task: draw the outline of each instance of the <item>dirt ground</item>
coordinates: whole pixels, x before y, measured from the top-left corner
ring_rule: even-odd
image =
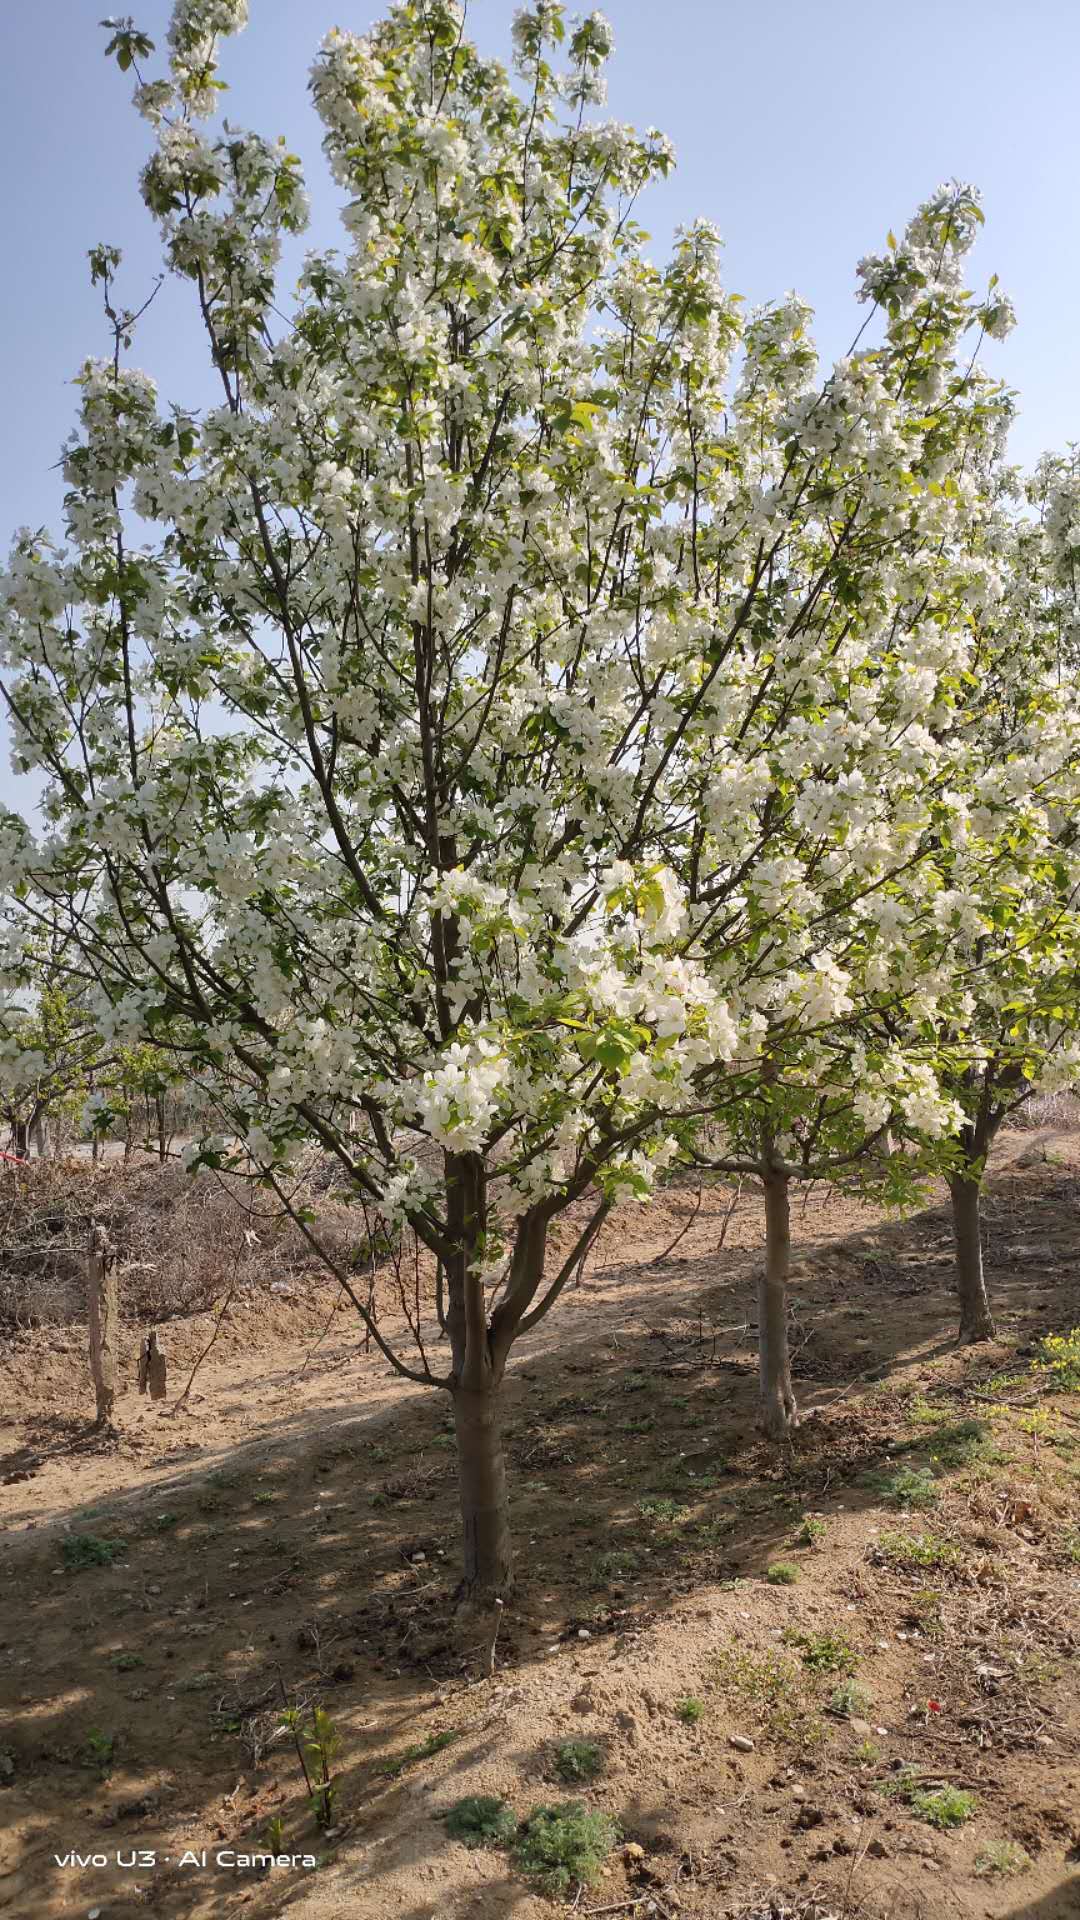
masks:
[[[79,1331],[28,1330],[0,1342],[0,1907],[5,1916],[258,1916],[263,1920],[538,1920],[556,1913],[819,1920],[1061,1920],[1080,1915],[1080,1394],[1049,1391],[1038,1340],[1080,1325],[1080,1134],[1044,1129],[1003,1138],[986,1202],[986,1244],[1001,1338],[988,1348],[957,1350],[947,1217],[939,1201],[902,1222],[832,1193],[797,1206],[793,1339],[803,1424],[791,1447],[771,1449],[754,1433],[754,1284],[763,1231],[759,1198],[679,1193],[610,1222],[583,1282],[517,1351],[505,1394],[521,1592],[497,1623],[480,1622],[464,1648],[447,1606],[457,1558],[452,1441],[444,1399],[394,1379],[326,1289],[300,1282],[236,1302],[180,1413],[122,1394],[115,1443],[89,1433],[90,1392]],[[504,1795],[517,1816],[568,1797],[615,1816],[621,1834],[596,1885],[553,1902],[513,1869],[504,1851],[469,1850],[446,1835],[445,1810],[473,1793]],[[281,1711],[323,1705],[340,1741],[331,1831],[318,1827]],[[214,1328],[199,1316],[166,1327],[172,1400]],[[590,1743],[599,1777],[568,1787],[558,1776],[563,1742]],[[958,1825],[940,1831],[919,1813],[945,1787],[971,1796]],[[233,1860],[255,1851],[297,1855],[297,1865],[247,1868]]]

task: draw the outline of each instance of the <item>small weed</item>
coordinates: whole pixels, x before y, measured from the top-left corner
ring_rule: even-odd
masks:
[[[881,1748],[875,1741],[868,1739],[862,1742],[855,1752],[854,1758],[859,1765],[876,1765],[881,1757]]]
[[[576,1886],[591,1887],[597,1880],[606,1857],[618,1839],[618,1827],[606,1813],[589,1811],[579,1802],[572,1801],[553,1806],[537,1806],[520,1825],[513,1849],[513,1859],[520,1870],[548,1893],[563,1896]]]
[[[215,1684],[215,1676],[209,1672],[198,1672],[181,1678],[176,1684],[176,1691],[183,1693],[193,1693],[207,1691],[213,1688]]]
[[[940,1427],[935,1434],[930,1450],[931,1458],[936,1466],[946,1471],[953,1471],[973,1464],[976,1460],[988,1458],[994,1451],[988,1424],[984,1420],[968,1419],[963,1421]]]
[[[554,1748],[552,1764],[554,1773],[566,1785],[588,1784],[597,1779],[604,1770],[604,1757],[602,1749],[597,1743],[589,1740],[571,1738],[560,1743]]]
[[[127,1551],[127,1542],[119,1539],[108,1539],[90,1534],[76,1534],[64,1540],[62,1550],[63,1563],[68,1570],[76,1571],[91,1567],[112,1565],[116,1559]]]
[[[789,1630],[784,1634],[785,1641],[799,1649],[803,1665],[809,1672],[852,1674],[858,1665],[858,1655],[842,1637],[828,1632],[807,1635],[795,1630]]]
[[[939,1496],[931,1469],[903,1467],[888,1476],[871,1476],[869,1483],[888,1504],[904,1509],[925,1509],[937,1504]]]
[[[656,1419],[654,1415],[649,1414],[616,1423],[615,1431],[625,1434],[640,1434],[653,1432],[656,1426]]]
[[[690,1509],[674,1499],[656,1496],[643,1498],[638,1504],[638,1508],[643,1518],[650,1519],[674,1525],[684,1524],[690,1517]]]
[[[512,1809],[501,1796],[469,1795],[454,1803],[443,1816],[448,1835],[470,1849],[508,1845],[516,1831],[517,1823]]]
[[[718,1656],[715,1673],[718,1684],[732,1695],[754,1706],[767,1732],[775,1739],[804,1747],[814,1745],[824,1737],[823,1723],[810,1713],[803,1674],[790,1657],[770,1651],[758,1657],[738,1645],[729,1645]]]
[[[928,1789],[920,1787],[917,1769],[905,1765],[887,1781],[880,1783],[880,1791],[886,1799],[905,1801],[917,1818],[943,1831],[963,1825],[974,1813],[976,1805],[975,1797],[964,1790],[948,1785]]]
[[[646,1390],[650,1387],[651,1381],[649,1374],[638,1371],[628,1372],[622,1382],[622,1390],[627,1393]]]
[[[131,1671],[144,1665],[143,1657],[139,1653],[123,1651],[111,1656],[111,1664],[117,1672]]]
[[[432,1757],[460,1738],[460,1730],[447,1730],[429,1736],[423,1741],[411,1745],[396,1759],[381,1763],[375,1770],[381,1778],[396,1779],[408,1767],[422,1760]]]
[[[696,1724],[703,1718],[705,1711],[705,1704],[700,1698],[693,1696],[686,1696],[675,1702],[675,1712],[677,1716],[684,1724],[692,1726]]]
[[[272,1491],[264,1490],[255,1493],[253,1497],[253,1504],[259,1506],[267,1506],[275,1503],[277,1497]]]
[[[1004,1840],[990,1843],[978,1852],[975,1863],[975,1874],[984,1877],[995,1876],[1013,1877],[1027,1871],[1032,1865],[1031,1857],[1020,1844]]]
[[[938,1425],[944,1422],[948,1417],[945,1409],[935,1406],[922,1395],[916,1395],[907,1410],[907,1416],[910,1421],[919,1425]]]
[[[931,1790],[915,1789],[910,1795],[910,1806],[916,1817],[942,1831],[961,1826],[974,1814],[976,1803],[973,1795],[963,1790],[948,1785]]]
[[[787,1586],[795,1584],[799,1578],[799,1569],[792,1562],[778,1561],[769,1565],[765,1574],[766,1581],[770,1584],[778,1586]]]
[[[1057,1432],[1060,1424],[1058,1417],[1051,1408],[1037,1407],[1021,1416],[1018,1422],[1019,1429],[1030,1437],[1037,1439],[1048,1439]]]
[[[280,1816],[276,1816],[268,1822],[265,1838],[266,1850],[276,1856],[284,1852],[284,1832],[283,1821]]]
[[[168,1511],[154,1516],[148,1526],[148,1531],[159,1533],[169,1532],[177,1526],[180,1518],[179,1513]]]
[[[901,1532],[884,1532],[870,1551],[870,1557],[876,1562],[900,1568],[936,1568],[956,1565],[962,1558],[959,1547],[954,1543],[930,1534],[908,1534]]]
[[[805,1515],[802,1520],[795,1536],[796,1544],[816,1549],[823,1541],[827,1532],[826,1522],[820,1517]]]
[[[1066,1556],[1073,1564],[1080,1565],[1080,1531],[1066,1537],[1063,1543],[1063,1550]]]
[[[841,1682],[834,1690],[830,1697],[828,1704],[829,1711],[837,1716],[845,1718],[865,1716],[872,1705],[872,1696],[863,1685],[849,1677]]]
[[[591,1586],[602,1587],[613,1581],[622,1580],[635,1572],[640,1566],[639,1556],[631,1549],[611,1549],[596,1555],[591,1564]]]
[[[84,1764],[94,1766],[103,1779],[110,1774],[114,1763],[116,1740],[114,1735],[107,1734],[98,1729],[90,1729],[87,1734],[84,1751]]]
[[[1046,1384],[1054,1391],[1080,1392],[1080,1328],[1073,1328],[1067,1334],[1046,1336],[1039,1342],[1039,1357],[1036,1363],[1037,1370],[1049,1376]]]

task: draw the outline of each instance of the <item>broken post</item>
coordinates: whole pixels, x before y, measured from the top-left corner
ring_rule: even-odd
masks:
[[[92,1224],[90,1249],[88,1255],[88,1308],[91,1373],[95,1390],[98,1428],[111,1425],[118,1383],[119,1317],[118,1290],[114,1257],[109,1248],[105,1228]]]
[[[148,1393],[153,1400],[163,1400],[166,1396],[166,1356],[158,1346],[156,1331],[152,1330],[141,1344],[138,1374],[138,1386],[140,1394]]]

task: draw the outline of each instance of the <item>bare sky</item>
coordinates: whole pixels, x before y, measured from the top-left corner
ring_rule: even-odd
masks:
[[[675,224],[700,214],[715,220],[726,240],[727,282],[751,302],[797,289],[817,310],[816,339],[829,357],[843,351],[861,318],[853,302],[853,266],[941,180],[956,175],[982,187],[987,217],[973,272],[984,282],[994,270],[1018,307],[1019,327],[987,362],[1021,393],[1013,455],[1027,464],[1047,447],[1080,438],[1080,9],[1075,0],[982,0],[904,0],[605,0],[618,47],[609,75],[609,111],[665,130],[677,144],[678,171],[642,203],[640,216],[661,253]],[[102,0],[5,1],[0,29],[0,242],[7,292],[0,321],[5,375],[0,486],[0,553],[17,525],[57,524],[61,485],[54,463],[75,411],[70,379],[85,355],[105,350],[106,339],[86,269],[87,247],[104,240],[125,249],[121,299],[134,307],[152,286],[158,263],[157,236],[138,198],[137,175],[151,136],[129,105],[130,82],[103,59]],[[336,243],[335,197],[325,172],[305,81],[319,38],[333,24],[363,32],[377,14],[371,0],[251,0],[251,26],[227,50],[225,111],[232,120],[287,139],[304,158],[313,203],[312,246]],[[169,285],[154,304],[132,357],[157,377],[165,397],[196,404],[212,394],[189,288]],[[488,50],[506,52],[512,0],[471,0],[470,31]],[[123,0],[159,44],[164,40],[169,0]]]

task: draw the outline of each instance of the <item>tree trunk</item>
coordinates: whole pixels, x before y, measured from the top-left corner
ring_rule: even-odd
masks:
[[[767,1436],[775,1440],[787,1437],[799,1423],[791,1377],[787,1330],[787,1290],[790,1260],[789,1176],[774,1169],[764,1174],[766,1225],[765,1269],[758,1285],[760,1423]]]
[[[111,1424],[118,1382],[119,1315],[117,1279],[114,1262],[109,1252],[104,1228],[94,1227],[88,1258],[88,1293],[90,1360],[92,1377],[95,1389],[98,1427],[107,1427]]]
[[[495,1383],[479,1390],[458,1386],[453,1394],[458,1456],[459,1489],[463,1534],[463,1578],[459,1597],[465,1602],[488,1608],[507,1595],[512,1583],[512,1550],[507,1483],[500,1424],[499,1387]]]
[[[961,1308],[959,1336],[960,1344],[973,1344],[995,1337],[995,1328],[984,1278],[981,1239],[980,1204],[981,1184],[979,1180],[967,1180],[959,1177],[950,1181],[956,1262],[956,1279]]]
[[[166,1119],[166,1101],[164,1093],[157,1093],[155,1097],[155,1112],[159,1163],[164,1164],[167,1159],[168,1147],[168,1139]]]

